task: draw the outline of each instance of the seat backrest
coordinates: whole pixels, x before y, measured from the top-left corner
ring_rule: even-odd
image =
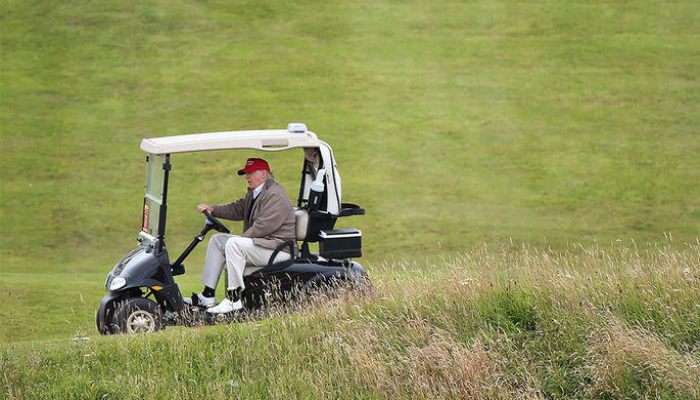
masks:
[[[308,228],[309,219],[309,215],[307,210],[299,209],[295,209],[296,229],[296,239],[299,241],[303,241],[306,239]]]

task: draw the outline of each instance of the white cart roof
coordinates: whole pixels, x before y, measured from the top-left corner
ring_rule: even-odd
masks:
[[[192,134],[143,139],[140,147],[143,151],[157,155],[216,150],[247,149],[266,151],[280,151],[295,148],[319,148],[321,145],[315,133],[306,130],[306,126],[302,124],[290,124],[287,130],[258,130],[221,132]]]
[[[308,131],[306,125],[301,123],[293,123],[288,125],[287,130],[258,130],[221,132],[192,134],[143,139],[140,148],[145,152],[156,155],[217,150],[248,149],[266,151],[279,151],[297,148],[304,148],[304,156],[308,163],[303,179],[303,190],[300,196],[303,200],[308,200],[311,184],[321,176],[325,184],[324,190],[327,195],[327,204],[324,211],[336,215],[340,212],[342,203],[341,179],[337,169],[337,165],[332,150],[328,144],[318,139],[315,133]]]

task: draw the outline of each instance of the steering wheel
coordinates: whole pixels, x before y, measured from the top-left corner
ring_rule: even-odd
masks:
[[[207,221],[206,223],[213,226],[213,230],[214,229],[219,232],[227,234],[231,231],[217,219],[210,214],[211,213],[204,209],[203,213],[206,217]]]

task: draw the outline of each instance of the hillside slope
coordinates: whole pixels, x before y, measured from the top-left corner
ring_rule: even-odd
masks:
[[[602,397],[658,396],[696,399],[699,332],[698,239],[700,235],[700,84],[700,14],[697,2],[499,1],[167,1],[115,2],[30,0],[0,2],[0,386],[5,397],[99,398],[164,397],[435,398],[446,392],[457,398]],[[172,329],[149,337],[98,337],[93,321],[108,270],[134,246],[141,220],[144,166],[139,144],[143,137],[228,130],[284,127],[290,122],[303,122],[334,148],[343,180],[344,200],[362,205],[368,213],[339,223],[363,230],[365,255],[361,260],[379,289],[379,298],[340,300],[305,311],[221,328]],[[241,194],[246,186],[234,172],[252,152],[174,155],[167,236],[171,256],[183,250],[204,221],[194,208],[199,202],[223,203]],[[294,198],[301,168],[301,152],[268,155],[278,179]],[[204,252],[201,247],[187,260],[188,274],[177,279],[183,293],[198,289]]]
[[[571,242],[604,243],[614,239],[661,240],[666,232],[683,241],[700,236],[700,152],[697,73],[699,16],[695,2],[539,2],[535,4],[516,2],[297,2],[285,5],[269,1],[148,1],[137,4],[75,1],[51,2],[3,2],[0,115],[2,128],[2,227],[0,248],[3,272],[101,272],[128,250],[139,227],[143,177],[143,153],[137,148],[142,137],[251,128],[280,128],[293,121],[302,121],[335,147],[348,200],[364,205],[370,212],[357,222],[367,235],[366,253],[371,260],[455,251],[481,242],[509,238],[525,243],[561,246]],[[238,195],[245,185],[230,173],[246,154],[218,154],[176,157],[169,229],[171,248],[183,248],[202,220],[192,209],[201,201],[224,201]],[[300,156],[269,156],[291,194],[297,184]]]

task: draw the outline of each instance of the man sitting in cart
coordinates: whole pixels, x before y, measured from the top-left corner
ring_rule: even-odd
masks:
[[[248,190],[245,196],[229,204],[210,206],[206,204],[199,204],[197,208],[199,212],[209,211],[214,217],[243,222],[243,232],[241,236],[226,234],[216,234],[209,241],[201,283],[205,286],[201,294],[193,293],[193,297],[184,299],[184,303],[207,306],[209,313],[228,313],[242,308],[241,293],[244,288],[243,276],[246,265],[262,267],[268,264],[269,259],[276,248],[285,241],[290,240],[294,242],[296,252],[295,217],[292,202],[281,185],[276,182],[267,162],[259,158],[249,158],[244,168],[238,171],[238,175],[245,175],[248,183]],[[215,290],[224,268],[228,275],[228,284],[226,298],[215,306]],[[275,263],[291,259],[288,246],[276,256]]]

